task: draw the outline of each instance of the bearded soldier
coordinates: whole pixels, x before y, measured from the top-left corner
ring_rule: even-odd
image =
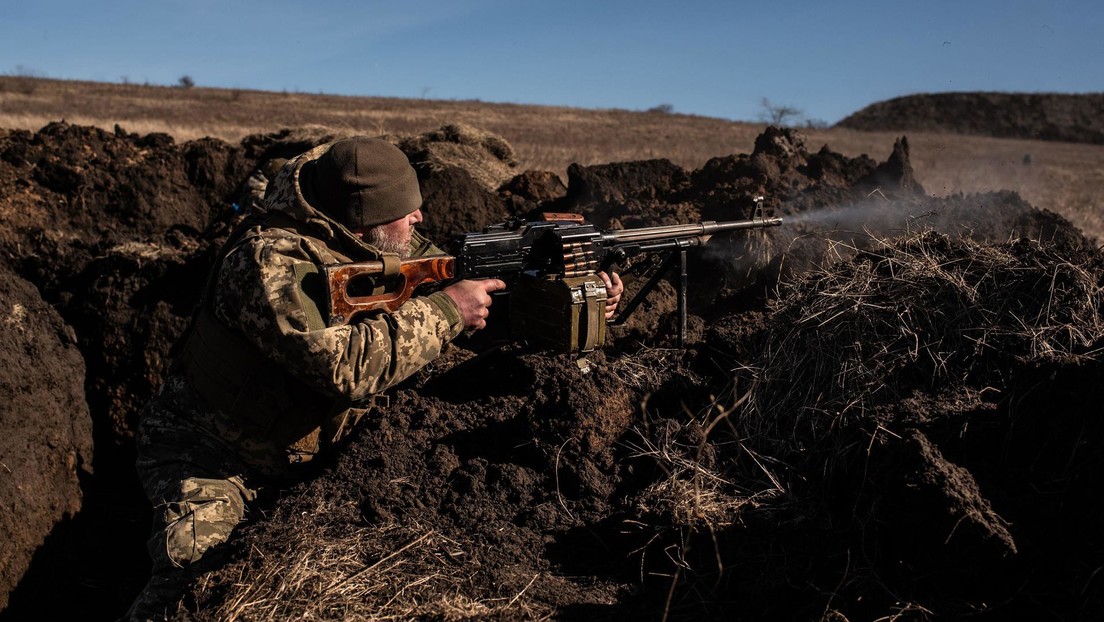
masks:
[[[372,407],[373,396],[403,380],[437,357],[445,345],[466,329],[484,328],[492,293],[505,285],[497,279],[458,281],[429,296],[413,296],[394,312],[378,312],[350,325],[330,327],[324,322],[326,286],[319,280],[321,265],[441,253],[413,227],[422,220],[421,197],[416,174],[402,151],[381,139],[351,138],[314,148],[283,165],[268,185],[263,208],[234,231],[213,268],[198,311],[180,342],[170,377],[144,412],[138,435],[138,472],[154,508],[153,532],[148,545],[153,564],[152,577],[129,611],[130,619],[160,619],[174,610],[197,562],[210,548],[227,540],[261,490],[278,488],[301,478],[313,457],[335,446]],[[615,274],[606,310],[616,307],[621,288]]]

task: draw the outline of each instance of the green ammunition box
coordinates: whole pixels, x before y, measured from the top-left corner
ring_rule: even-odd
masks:
[[[605,303],[607,296],[604,282],[595,275],[578,277],[556,278],[523,277],[512,289],[510,305],[510,322],[512,335],[517,339],[522,339],[534,345],[566,353],[586,353],[604,345],[606,336]]]

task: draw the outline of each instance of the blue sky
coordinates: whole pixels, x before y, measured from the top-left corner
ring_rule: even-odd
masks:
[[[762,99],[803,110],[807,119],[834,122],[872,102],[910,93],[951,91],[1104,92],[1104,2],[1085,0],[929,1],[745,2],[741,1],[461,0],[376,1],[126,0],[4,0],[0,20],[0,73],[119,82],[174,84],[186,74],[198,85],[314,93],[457,99],[641,110],[668,103],[675,111],[738,120],[758,120],[763,111]]]

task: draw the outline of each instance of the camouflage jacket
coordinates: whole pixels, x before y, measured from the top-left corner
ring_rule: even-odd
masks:
[[[162,417],[188,418],[187,424],[263,473],[282,474],[290,464],[307,461],[323,447],[340,439],[368,409],[371,397],[411,375],[438,356],[443,346],[462,331],[462,321],[454,302],[444,293],[412,297],[395,312],[375,314],[348,326],[327,327],[324,322],[326,289],[320,275],[321,265],[380,258],[381,253],[307,203],[297,183],[302,163],[319,156],[329,145],[322,145],[287,163],[272,180],[265,198],[266,215],[234,233],[210,278],[204,300],[180,349],[172,377],[157,399]],[[441,252],[416,234],[412,254]]]

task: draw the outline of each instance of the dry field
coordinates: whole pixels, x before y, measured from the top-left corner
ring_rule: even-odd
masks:
[[[464,123],[497,133],[512,144],[522,169],[552,170],[563,176],[569,163],[591,164],[664,157],[686,168],[697,168],[714,156],[750,152],[763,124],[739,122],[690,115],[462,101],[339,96],[226,89],[166,87],[52,80],[11,76],[0,78],[0,128],[34,130],[56,120],[113,129],[116,124],[135,133],[166,132],[181,141],[210,136],[234,143],[249,134],[271,132],[282,128],[315,125],[364,134],[417,133],[448,123]],[[1104,240],[1104,146],[929,133],[909,133],[915,172],[929,193],[941,196],[991,190],[1014,190],[1035,206],[1061,213],[1096,239]],[[897,134],[839,129],[809,129],[806,134],[811,151],[826,143],[834,150],[852,157],[865,153],[881,161],[890,151]]]

